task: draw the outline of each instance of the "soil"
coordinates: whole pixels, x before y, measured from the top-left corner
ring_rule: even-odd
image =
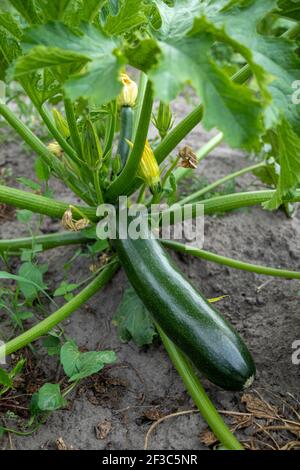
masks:
[[[157,340],[153,345],[140,349],[132,343],[120,344],[112,318],[128,284],[124,272],[120,270],[113,281],[63,324],[66,336],[74,339],[82,349],[114,349],[118,355],[117,363],[91,379],[86,380],[73,395],[68,408],[51,414],[46,423],[34,435],[23,437],[11,434],[0,439],[0,448],[29,449],[53,449],[64,445],[77,449],[143,449],[146,434],[152,421],[162,416],[194,408],[176,372],[172,366],[161,344]],[[262,396],[271,404],[283,408],[283,402],[289,402],[296,412],[299,408],[300,367],[292,364],[293,342],[300,339],[299,282],[267,277],[232,269],[182,255],[173,255],[189,278],[208,298],[229,295],[218,303],[218,309],[230,320],[246,341],[255,358],[257,366],[257,378],[249,392],[252,397]],[[257,207],[217,217],[205,217],[205,249],[246,261],[295,270],[300,269],[300,215],[290,219],[281,211],[270,213]],[[149,438],[149,449],[207,449],[207,434],[202,436],[208,427],[198,413],[194,413],[172,418],[161,423]],[[197,171],[200,178],[203,174],[210,182],[249,163],[249,157],[237,151],[230,150],[226,145],[222,145],[202,163]],[[10,139],[0,145],[0,168],[12,167],[12,176],[8,182],[17,186],[16,178],[20,176],[33,177],[33,156],[27,153],[19,142]],[[52,290],[64,278],[64,265],[72,256],[78,247],[68,247],[47,252],[39,257],[50,265],[45,280]],[[222,391],[204,379],[205,388],[218,409],[243,413],[249,410],[242,401],[242,394]],[[43,384],[63,375],[56,368],[56,360],[47,356],[43,347],[39,343],[33,356],[27,353],[33,362],[32,370]],[[9,210],[5,217],[0,218],[0,236],[6,238],[27,235],[26,227],[18,222]],[[252,423],[237,432],[237,436],[249,445],[266,448],[276,446],[264,433],[254,442],[252,436],[256,429],[253,423],[257,417],[254,412]],[[79,257],[68,274],[68,279],[75,283],[88,275],[89,259]],[[197,150],[211,135],[198,126],[184,142]],[[53,182],[55,197],[61,200],[75,201],[59,182]],[[236,191],[254,187],[255,179],[248,175],[236,181]],[[50,233],[60,229],[60,222],[45,218],[42,227],[43,233]],[[175,111],[178,119],[186,114],[189,108],[181,97],[176,104]],[[290,434],[277,431],[273,440],[283,443],[297,439]],[[290,418],[297,419],[290,407],[284,406]],[[226,422],[233,424],[232,417],[226,416]],[[17,259],[13,259],[14,269],[19,265]],[[270,443],[259,444],[260,440]],[[0,270],[6,269],[0,263]],[[0,310],[2,318],[6,314]]]

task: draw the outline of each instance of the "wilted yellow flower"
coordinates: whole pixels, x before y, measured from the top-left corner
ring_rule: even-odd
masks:
[[[180,166],[184,168],[196,169],[198,164],[197,156],[196,156],[191,147],[187,146],[185,146],[179,151],[179,155],[181,162],[180,161]]]
[[[65,230],[75,231],[79,231],[87,227],[90,223],[90,222],[87,218],[83,218],[78,220],[73,219],[72,209],[70,206],[65,212],[62,219],[62,225]]]
[[[55,155],[55,156],[60,157],[63,155],[63,150],[60,146],[56,141],[52,141],[54,142],[50,142],[47,146],[48,150]]]
[[[135,105],[138,93],[138,88],[137,83],[130,79],[130,78],[126,73],[122,73],[120,77],[121,83],[123,84],[123,88],[118,98],[118,104],[119,106],[123,106],[134,107]]]

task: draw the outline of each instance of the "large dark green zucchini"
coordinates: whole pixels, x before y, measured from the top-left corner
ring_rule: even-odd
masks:
[[[190,283],[173,263],[158,241],[154,239],[134,239],[115,239],[114,245],[131,284],[146,307],[155,320],[174,343],[181,349],[200,371],[204,373],[211,382],[225,389],[232,390],[240,390],[250,385],[255,377],[255,366],[252,357],[242,339],[232,327],[205,299]]]

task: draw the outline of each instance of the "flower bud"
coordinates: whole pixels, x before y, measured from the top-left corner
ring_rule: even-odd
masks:
[[[167,104],[162,103],[164,102],[160,102],[157,114],[157,116],[153,116],[152,120],[160,135],[161,139],[164,139],[167,134],[172,127],[173,125],[173,120],[171,108],[169,103]]]
[[[65,139],[68,139],[70,137],[70,133],[67,121],[66,120],[59,111],[55,108],[53,108],[52,112],[56,127],[59,132],[63,135]]]

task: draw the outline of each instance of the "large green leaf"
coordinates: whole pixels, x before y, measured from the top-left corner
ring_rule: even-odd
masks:
[[[5,80],[6,76],[6,72],[11,63],[18,57],[21,52],[20,48],[17,41],[8,33],[4,29],[0,27],[0,80]]]
[[[240,147],[251,148],[256,142],[261,131],[260,120],[261,106],[250,89],[233,83],[230,79],[212,60],[210,56],[210,50],[213,43],[213,38],[206,34],[198,33],[191,36],[187,36],[173,40],[169,39],[164,42],[159,42],[162,53],[159,63],[149,74],[154,84],[155,96],[166,103],[175,98],[184,85],[190,83],[202,99],[205,110],[203,124],[208,129],[216,127],[222,131],[228,143],[234,147]]]
[[[291,97],[293,91],[292,86],[293,82],[299,78],[300,59],[296,56],[294,44],[287,39],[261,35],[257,31],[257,24],[270,12],[277,9],[277,0],[266,0],[262,1],[252,0],[246,2],[242,1],[230,2],[230,6],[206,18],[206,22],[217,28],[223,39],[240,45],[240,51],[247,50],[251,52],[251,57],[247,56],[252,65],[252,69],[262,90],[267,88],[273,99],[272,104],[266,109],[265,120],[267,127],[276,126],[281,119],[281,113],[283,113],[295,130],[300,132],[300,117],[299,108],[293,104]],[[269,74],[269,81],[261,73],[263,69]]]
[[[0,8],[0,28],[2,28],[8,32],[14,37],[17,39],[21,38],[23,33],[19,24],[16,19],[15,19],[11,13],[3,11],[2,12]]]
[[[118,35],[130,32],[131,31],[141,25],[146,23],[147,19],[145,13],[143,1],[139,0],[123,0],[118,11],[117,15],[109,14],[106,20],[105,27],[105,31],[110,35]]]
[[[169,38],[180,38],[186,34],[192,27],[194,23],[195,17],[199,16],[200,10],[200,4],[199,0],[175,0],[175,5],[171,7],[161,0],[155,0],[155,3],[158,10],[161,21],[159,29],[157,29],[156,36],[161,40],[166,40]]]
[[[36,0],[9,0],[9,1],[12,5],[23,17],[29,24],[34,24],[41,23],[43,18],[37,4]]]
[[[280,165],[280,172],[278,186],[273,198],[264,205],[268,210],[273,210],[279,207],[284,201],[285,196],[286,196],[300,184],[300,138],[293,130],[287,119],[282,119],[282,122],[278,126],[276,136],[276,143],[273,147],[273,151],[276,153],[277,160]]]
[[[280,0],[278,1],[279,11],[280,15],[289,18],[300,21],[300,4],[299,0]]]
[[[36,0],[40,7],[44,17],[44,21],[55,20],[59,20],[69,25],[79,25],[81,21],[87,21],[92,20],[103,5],[106,0]]]
[[[87,23],[82,23],[81,34],[76,34],[65,25],[57,22],[51,22],[47,24],[29,29],[24,37],[23,49],[26,54],[17,61],[14,67],[15,78],[41,68],[52,68],[61,80],[65,79],[65,90],[71,99],[82,97],[92,98],[98,105],[104,104],[115,98],[121,90],[121,84],[119,80],[120,69],[123,63],[123,59],[117,51],[117,43],[103,32],[92,25]],[[83,63],[87,64],[80,74],[70,74],[70,69],[65,67],[67,63],[79,68]]]

